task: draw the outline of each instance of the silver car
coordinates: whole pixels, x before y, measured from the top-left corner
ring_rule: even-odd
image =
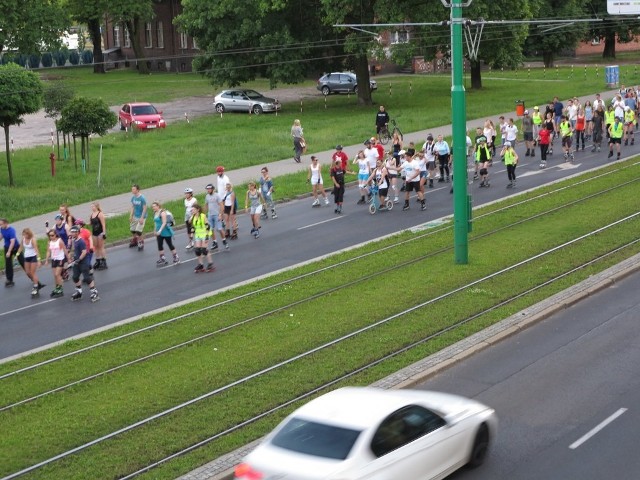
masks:
[[[252,89],[231,89],[224,90],[215,96],[213,104],[215,109],[219,114],[228,111],[238,111],[247,113],[250,112],[257,115],[266,112],[275,112],[281,110],[281,104],[275,99],[267,97]]]
[[[357,94],[358,88],[356,74],[349,72],[339,72],[337,73],[331,73],[323,75],[318,81],[317,88],[322,94],[326,96],[332,93],[352,93]],[[370,80],[370,90],[372,91],[377,90],[377,82],[374,80]]]

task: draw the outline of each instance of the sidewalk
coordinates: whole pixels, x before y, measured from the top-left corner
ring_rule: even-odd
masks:
[[[215,183],[216,175],[213,170],[210,175],[180,181],[148,188],[141,184],[141,190],[148,203],[156,200],[162,203],[182,198],[184,189],[188,187],[193,188],[196,196],[202,199],[207,183]],[[296,164],[293,160],[293,150],[292,156],[288,159],[267,163],[270,174],[274,179],[277,187],[277,177],[308,169],[310,154],[303,155],[302,164]],[[110,217],[128,213],[130,206],[131,192],[99,199],[101,206],[106,216]],[[52,225],[57,211],[53,211],[45,214],[17,221],[7,218],[18,233],[28,227],[38,232],[47,221]],[[240,185],[259,178],[262,164],[234,170],[225,165],[226,173],[233,184]],[[421,148],[428,134],[450,136],[453,129],[450,124],[432,129],[404,134],[404,146],[413,141],[417,149]],[[90,202],[68,206],[76,218],[88,219],[91,211]],[[328,165],[334,150],[328,150],[314,153],[323,165]],[[476,127],[482,126],[485,118],[476,120],[467,120],[467,129],[472,138]],[[365,147],[361,144],[345,146],[343,151],[352,159],[360,149]],[[494,123],[500,115],[507,118],[516,116],[514,111],[493,115]],[[601,91],[602,99],[607,99],[618,90]],[[595,94],[579,97],[581,102],[595,98]],[[518,137],[523,138],[520,131]],[[533,108],[532,104],[526,108]],[[2,215],[8,215],[3,211]]]

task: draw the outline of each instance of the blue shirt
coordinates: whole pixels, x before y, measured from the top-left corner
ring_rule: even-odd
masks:
[[[86,244],[84,240],[79,236],[73,242],[74,254],[74,258],[78,264],[83,264],[90,261],[88,249]],[[80,259],[81,253],[86,250],[88,250],[84,258]]]
[[[0,234],[4,240],[4,246],[5,252],[9,248],[11,240],[13,239],[15,240],[13,248],[12,253],[16,252],[20,245],[14,228],[9,226],[5,229],[0,228]]]
[[[155,216],[154,214],[154,220],[155,230],[157,233],[162,225],[162,220],[161,211],[159,211]],[[165,225],[165,227],[160,231],[159,236],[164,237],[170,237],[174,234],[173,230],[169,225]]]
[[[141,218],[143,215],[143,210],[146,205],[146,201],[145,197],[141,194],[142,195],[136,196],[137,195],[132,196],[131,202],[133,206],[133,218]]]

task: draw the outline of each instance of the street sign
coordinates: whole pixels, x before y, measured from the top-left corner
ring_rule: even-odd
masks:
[[[640,0],[607,0],[607,13],[611,15],[640,15]]]

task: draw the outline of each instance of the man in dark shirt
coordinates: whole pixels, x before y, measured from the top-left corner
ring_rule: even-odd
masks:
[[[70,230],[73,251],[74,253],[74,260],[71,265],[73,269],[72,279],[75,285],[76,289],[71,298],[73,302],[82,299],[82,284],[80,280],[81,273],[85,283],[89,284],[91,299],[92,302],[99,300],[98,292],[91,272],[91,262],[89,248],[84,240],[80,236],[80,226],[74,225]]]
[[[334,185],[333,193],[336,206],[334,212],[339,214],[342,213],[342,207],[343,199],[345,188],[345,172],[342,167],[342,163],[340,159],[336,159],[333,166],[330,171],[330,176]]]
[[[387,112],[385,111],[385,107],[382,105],[380,105],[379,110],[376,115],[376,133],[379,134],[382,128],[386,127],[388,125],[389,121],[389,116]]]

